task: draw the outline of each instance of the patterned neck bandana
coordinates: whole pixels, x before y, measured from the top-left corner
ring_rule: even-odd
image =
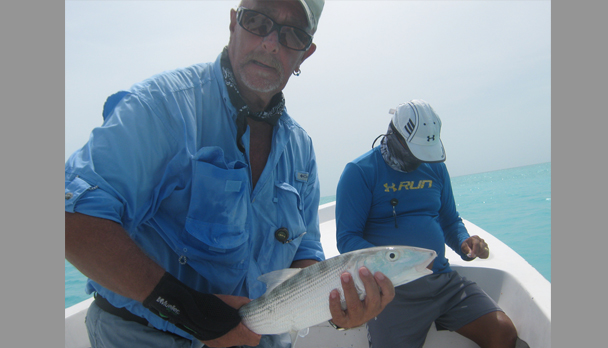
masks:
[[[237,127],[237,135],[236,139],[238,148],[241,152],[245,152],[241,139],[247,127],[246,116],[254,120],[267,122],[274,127],[284,110],[285,105],[285,101],[282,91],[273,96],[268,106],[264,111],[258,112],[251,112],[248,106],[243,99],[238,89],[228,54],[227,46],[223,49],[220,61],[222,72],[231,102],[237,111],[237,117],[236,121]]]
[[[408,173],[417,169],[422,162],[413,155],[408,148],[405,147],[399,142],[398,135],[394,133],[390,123],[386,134],[381,141],[381,153],[385,162],[392,168],[398,171]]]

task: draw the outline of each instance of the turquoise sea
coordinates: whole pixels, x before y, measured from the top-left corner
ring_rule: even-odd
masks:
[[[551,282],[551,162],[540,164],[451,178],[456,204],[461,217],[484,229],[508,245],[523,257],[547,279]],[[87,278],[65,260],[65,304],[66,308],[90,297],[83,289]],[[335,201],[335,196],[321,198],[321,204]]]

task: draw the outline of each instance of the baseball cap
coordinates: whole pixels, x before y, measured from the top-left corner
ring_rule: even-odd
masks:
[[[311,25],[312,33],[316,32],[319,19],[324,6],[325,0],[299,0],[306,12],[309,25]]]
[[[410,102],[401,104],[395,109],[390,109],[389,113],[393,114],[392,123],[395,129],[403,138],[407,146],[412,154],[421,161],[430,163],[435,162],[441,162],[445,161],[446,157],[444,148],[440,138],[441,120],[430,105],[425,100],[411,100]]]

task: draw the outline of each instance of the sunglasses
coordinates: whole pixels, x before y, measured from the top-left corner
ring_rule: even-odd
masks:
[[[298,51],[305,51],[309,49],[312,43],[313,37],[303,30],[293,26],[283,25],[277,23],[269,17],[262,13],[242,7],[237,8],[237,21],[243,29],[257,36],[265,37],[277,29],[279,43],[287,48]]]

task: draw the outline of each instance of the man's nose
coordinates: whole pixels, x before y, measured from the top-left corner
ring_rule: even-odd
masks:
[[[273,54],[278,52],[279,48],[278,34],[278,30],[273,30],[270,34],[264,37],[262,41],[262,45],[264,49]]]

